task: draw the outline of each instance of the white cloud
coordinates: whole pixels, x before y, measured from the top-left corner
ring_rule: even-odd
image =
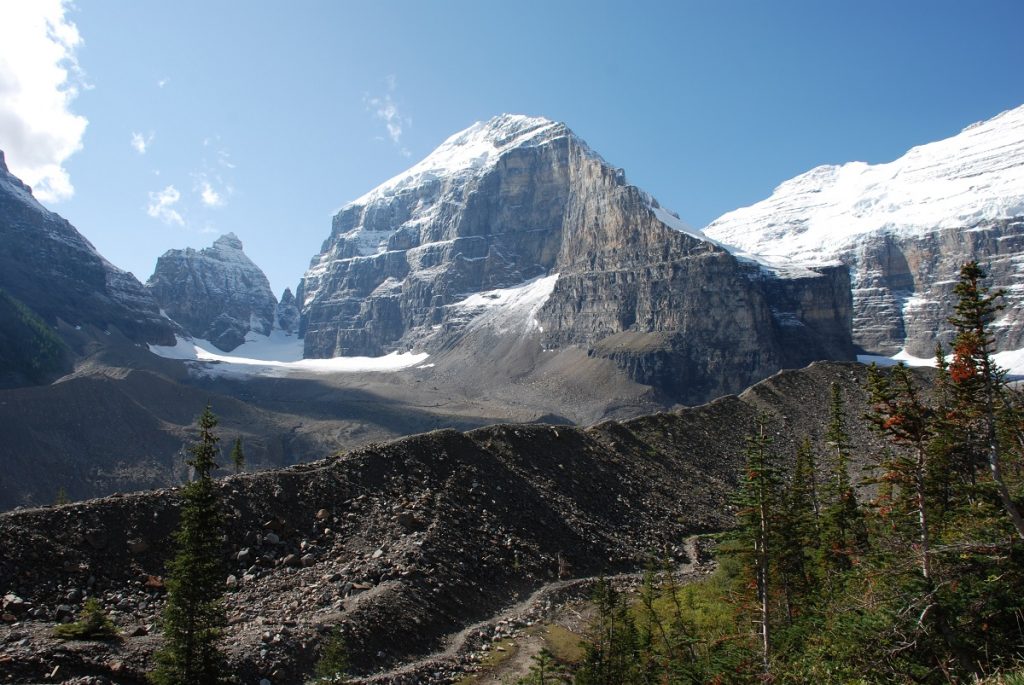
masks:
[[[162,190],[149,193],[149,204],[147,208],[147,215],[160,220],[167,224],[175,224],[183,227],[185,223],[181,214],[172,207],[182,198],[180,193],[173,185],[169,185]]]
[[[223,196],[215,190],[209,182],[205,180],[201,182],[199,190],[201,199],[204,205],[211,207],[221,207],[225,202]]]
[[[170,79],[166,77],[158,80],[157,83],[158,88],[163,88],[169,83]]]
[[[0,1],[0,95],[0,149],[4,149],[10,170],[34,188],[35,196],[42,201],[56,202],[72,197],[74,189],[64,164],[68,158],[82,148],[82,139],[88,122],[86,118],[71,111],[70,107],[80,88],[87,88],[75,54],[83,42],[75,24],[66,18],[67,4],[61,0],[34,0],[30,2]]]
[[[405,127],[412,124],[411,118],[402,114],[392,96],[397,88],[397,78],[393,74],[387,76],[385,80],[389,91],[381,97],[371,97],[367,96],[363,99],[375,118],[384,122],[389,137],[393,144],[398,147],[403,155],[409,156],[409,151],[401,146],[401,140]]]
[[[146,135],[136,132],[131,133],[131,145],[134,150],[141,155],[145,154],[154,137],[153,133]]]

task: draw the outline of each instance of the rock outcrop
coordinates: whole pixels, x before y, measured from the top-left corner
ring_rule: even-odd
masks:
[[[73,327],[93,326],[104,332],[115,328],[132,341],[171,344],[174,338],[172,325],[160,315],[158,305],[134,276],[110,264],[96,250],[68,221],[43,207],[32,195],[30,188],[9,172],[0,150],[0,287],[52,326],[60,322]]]
[[[275,317],[275,327],[288,333],[296,333],[299,329],[301,316],[296,299],[290,288],[286,288],[283,292],[281,298],[278,302]]]
[[[263,272],[245,255],[241,241],[231,232],[217,239],[211,247],[197,251],[191,248],[168,251],[158,259],[156,267],[146,286],[163,310],[192,337],[208,340],[223,351],[230,351],[244,342],[246,334],[251,331],[268,336],[273,328],[278,303]]]
[[[735,255],[690,228],[641,190],[627,183],[622,170],[610,166],[564,125],[539,118],[503,115],[454,135],[423,161],[343,208],[334,218],[332,233],[304,276],[299,292],[306,357],[377,355],[396,349],[447,347],[465,328],[470,301],[523,301],[507,295],[510,288],[530,289],[540,276],[552,281],[547,297],[535,303],[530,334],[546,349],[581,346],[594,355],[612,359],[635,379],[656,387],[682,402],[693,403],[740,389],[782,367],[802,365],[821,356],[847,360],[851,355],[849,297],[843,267],[784,273]]]
[[[704,229],[708,236],[750,252],[796,263],[819,265],[840,262],[849,266],[853,284],[854,342],[867,352],[890,355],[903,350],[916,357],[932,357],[936,341],[948,344],[953,334],[947,320],[953,311],[953,289],[962,263],[975,259],[989,272],[989,286],[1006,289],[1006,306],[994,329],[999,350],[1024,349],[1024,106],[966,128],[954,137],[914,148],[892,163],[873,165],[855,162],[840,166],[823,166],[781,184],[769,199],[722,216]]]

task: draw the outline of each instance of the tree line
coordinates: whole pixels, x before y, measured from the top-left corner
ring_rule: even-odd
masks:
[[[792,455],[776,451],[764,416],[748,438],[738,496],[737,526],[719,541],[719,568],[708,581],[678,588],[670,572],[651,570],[636,602],[602,583],[594,597],[597,614],[584,643],[584,659],[569,670],[535,669],[525,683],[627,684],[688,683],[967,683],[1009,672],[1024,680],[1024,522],[1020,513],[1024,495],[1024,401],[994,362],[993,328],[1003,295],[984,286],[985,273],[976,262],[964,264],[955,289],[958,304],[950,321],[956,333],[950,351],[937,346],[935,379],[927,383],[902,364],[886,369],[871,366],[866,386],[871,408],[864,417],[849,417],[839,386],[833,385],[824,448],[817,451],[805,439]],[[851,444],[849,425],[854,420],[866,420],[884,441],[885,448],[873,455]],[[855,461],[871,476],[856,484],[849,473]]]

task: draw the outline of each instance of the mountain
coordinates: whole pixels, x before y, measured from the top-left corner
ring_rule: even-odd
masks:
[[[2,150],[0,153],[0,288],[48,325],[94,329],[102,335],[115,328],[131,341],[167,344],[174,341],[173,326],[160,314],[158,305],[134,276],[110,264],[96,250],[67,220],[46,209],[32,196],[31,189],[8,171]]]
[[[472,347],[486,358],[485,368],[518,377],[550,362],[551,356],[577,348],[593,359],[607,359],[635,381],[653,387],[678,401],[692,403],[737,390],[784,367],[801,366],[816,358],[851,358],[848,274],[842,265],[783,271],[736,255],[691,229],[649,195],[626,182],[624,172],[608,164],[562,123],[519,115],[502,115],[453,135],[424,160],[342,208],[334,218],[330,235],[307,271],[298,290],[306,357],[373,355],[414,348],[435,351]],[[479,357],[465,366],[481,367]]]
[[[217,239],[212,246],[198,251],[191,248],[167,251],[158,259],[155,270],[146,286],[165,313],[180,325],[189,336],[209,341],[223,351],[231,351],[245,341],[245,335],[251,331],[269,336],[275,322],[277,300],[264,273],[244,254],[242,242],[231,232]]]
[[[723,215],[704,229],[705,235],[743,250],[783,262],[817,266],[839,262],[849,265],[853,285],[854,341],[867,352],[892,354],[904,349],[913,356],[931,357],[937,340],[948,344],[952,333],[946,321],[955,301],[952,291],[962,262],[977,259],[989,272],[989,285],[1007,289],[1006,307],[994,330],[1000,349],[1024,348],[1024,287],[1021,276],[1024,265],[1024,105],[970,126],[951,138],[915,147],[895,161],[876,165],[854,162],[838,166],[821,166],[779,185],[768,199]]]
[[[285,288],[279,301],[277,306],[275,318],[275,327],[288,333],[294,333],[299,330],[301,314],[297,305],[297,301],[290,288]]]

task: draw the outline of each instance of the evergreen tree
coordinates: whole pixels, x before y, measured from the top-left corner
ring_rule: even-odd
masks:
[[[222,598],[224,577],[222,536],[223,514],[211,472],[217,468],[218,438],[213,431],[218,423],[208,404],[198,420],[199,440],[188,449],[192,456],[187,462],[195,470],[195,479],[182,489],[182,505],[179,526],[174,536],[177,549],[176,556],[168,563],[167,596],[163,617],[164,646],[156,653],[157,667],[151,677],[155,685],[210,685],[223,682],[225,673],[225,660],[218,647],[223,627],[226,623]]]
[[[230,458],[237,474],[244,470],[245,460],[242,443],[242,439],[239,435],[236,439],[230,455]]]
[[[740,506],[738,517],[740,539],[746,543],[751,551],[749,567],[754,577],[754,586],[756,594],[760,645],[763,672],[767,675],[770,669],[771,647],[770,576],[774,552],[773,530],[778,514],[778,504],[781,480],[771,447],[772,440],[767,431],[767,416],[757,416],[755,432],[747,437],[746,464],[737,502]]]
[[[805,600],[814,582],[813,563],[820,550],[815,459],[809,439],[804,439],[797,449],[792,477],[785,487],[778,515],[776,565],[782,589],[787,623],[793,623],[796,604]]]
[[[849,473],[849,459],[852,446],[846,425],[846,410],[838,384],[833,383],[831,387],[830,416],[825,438],[831,450],[832,467],[824,488],[824,501],[821,519],[821,544],[824,566],[827,573],[848,571],[852,564],[852,556],[866,547],[866,529],[856,494]]]
[[[348,682],[346,672],[350,666],[348,652],[345,638],[340,629],[334,628],[322,645],[320,651],[320,655],[315,667],[315,672],[318,677],[313,683],[330,683],[334,685],[342,685]]]
[[[608,581],[601,578],[595,588],[593,598],[597,612],[588,640],[583,642],[584,656],[574,678],[575,685],[627,685],[637,682],[638,640],[636,627],[625,597],[614,589]]]
[[[1024,539],[1024,520],[1006,485],[1002,471],[1002,448],[998,433],[999,414],[1005,407],[1005,373],[993,362],[994,344],[991,327],[996,315],[1005,306],[997,301],[1004,295],[1002,289],[992,292],[980,282],[987,276],[977,263],[972,261],[963,265],[955,292],[958,298],[955,315],[949,319],[957,333],[953,344],[954,356],[949,368],[950,378],[959,390],[961,416],[965,422],[976,422],[980,425],[988,467],[1003,507],[1020,538]]]
[[[917,523],[917,543],[919,550],[921,575],[928,581],[932,575],[932,548],[927,490],[929,471],[928,453],[933,434],[934,412],[924,401],[906,366],[899,363],[886,377],[873,365],[869,372],[869,392],[873,406],[868,418],[875,427],[896,444],[909,447],[909,455],[901,451],[882,465],[884,481],[899,488],[900,497],[893,496],[894,505],[900,501],[906,502],[905,509],[914,512]]]

